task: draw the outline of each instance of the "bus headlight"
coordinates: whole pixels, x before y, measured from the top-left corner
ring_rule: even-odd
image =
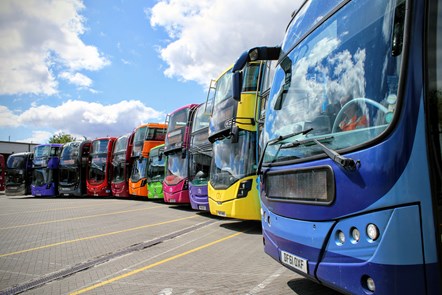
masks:
[[[339,229],[336,233],[336,241],[338,245],[343,245],[345,242],[345,238],[346,240],[344,232],[340,230]]]
[[[360,238],[360,231],[356,228],[354,227],[351,229],[351,233],[354,244],[355,243],[359,242]]]
[[[376,225],[371,223],[367,225],[366,232],[368,237],[373,241],[375,241],[379,236],[379,231]]]

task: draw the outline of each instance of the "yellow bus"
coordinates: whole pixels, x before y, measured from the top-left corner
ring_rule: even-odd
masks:
[[[219,216],[249,220],[260,220],[260,204],[257,185],[258,134],[260,123],[261,106],[266,105],[262,101],[266,99],[265,94],[270,85],[269,74],[271,67],[269,62],[252,62],[247,64],[242,71],[243,83],[240,97],[236,99],[232,96],[232,67],[225,71],[216,81],[216,88],[209,128],[209,140],[213,145],[213,155],[209,182],[208,186],[209,206],[211,214]]]

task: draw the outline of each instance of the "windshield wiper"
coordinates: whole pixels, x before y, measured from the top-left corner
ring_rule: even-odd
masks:
[[[282,136],[278,136],[278,137],[268,141],[264,147],[260,156],[259,163],[258,161],[257,173],[258,175],[261,174],[261,169],[264,157],[265,152],[268,146],[269,145],[273,145],[278,143],[288,138],[303,134],[304,135],[312,131],[313,129],[314,128],[310,128],[297,132],[292,133]],[[281,148],[281,144],[276,155],[275,156],[279,153],[279,149]]]
[[[346,170],[349,171],[355,171],[360,165],[360,161],[358,160],[356,161],[350,158],[347,158],[341,155],[332,149],[327,147],[318,140],[314,138],[310,139],[309,139],[301,141],[297,141],[280,146],[284,149],[287,148],[297,147],[297,146],[311,142],[313,142],[319,146],[329,158],[342,167]],[[320,139],[321,140],[333,139],[332,138],[334,137],[327,137]]]

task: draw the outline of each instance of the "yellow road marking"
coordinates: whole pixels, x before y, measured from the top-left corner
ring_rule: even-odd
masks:
[[[55,220],[42,222],[27,224],[12,226],[8,227],[0,228],[0,230],[11,229],[25,227],[29,226],[40,225],[58,222],[70,221],[83,219],[90,218],[105,216],[118,214],[137,211],[148,210],[160,207],[163,207],[161,206],[155,206],[153,207],[143,208],[128,210],[120,211],[109,213],[105,213],[93,215],[84,216],[68,218],[64,219]]]
[[[103,237],[118,234],[132,231],[146,228],[171,223],[183,220],[197,217],[197,215],[193,215],[189,217],[180,218],[163,222],[136,227],[118,231],[101,234],[82,238],[71,240],[56,243],[28,249],[8,253],[0,254],[0,257],[3,257],[15,255],[19,254],[38,250],[57,246],[72,243]]]
[[[200,250],[211,246],[239,235],[244,232],[239,232],[225,237],[206,244],[176,255],[165,259],[160,261],[126,273],[96,284],[90,286],[71,293],[69,295],[76,295],[84,293],[111,283],[125,278],[144,271],[154,267],[165,263],[173,260],[187,255]]]

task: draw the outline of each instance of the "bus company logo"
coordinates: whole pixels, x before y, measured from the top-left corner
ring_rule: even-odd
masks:
[[[219,194],[218,192],[216,195],[216,200],[220,200],[221,196],[220,192]]]
[[[224,127],[226,128],[230,128],[231,127],[233,123],[233,119],[228,119],[230,120],[226,120],[224,123]]]
[[[169,192],[172,192],[173,190],[173,188],[171,186],[169,189]]]
[[[200,194],[202,193],[201,189],[199,188],[198,187],[197,193]]]

